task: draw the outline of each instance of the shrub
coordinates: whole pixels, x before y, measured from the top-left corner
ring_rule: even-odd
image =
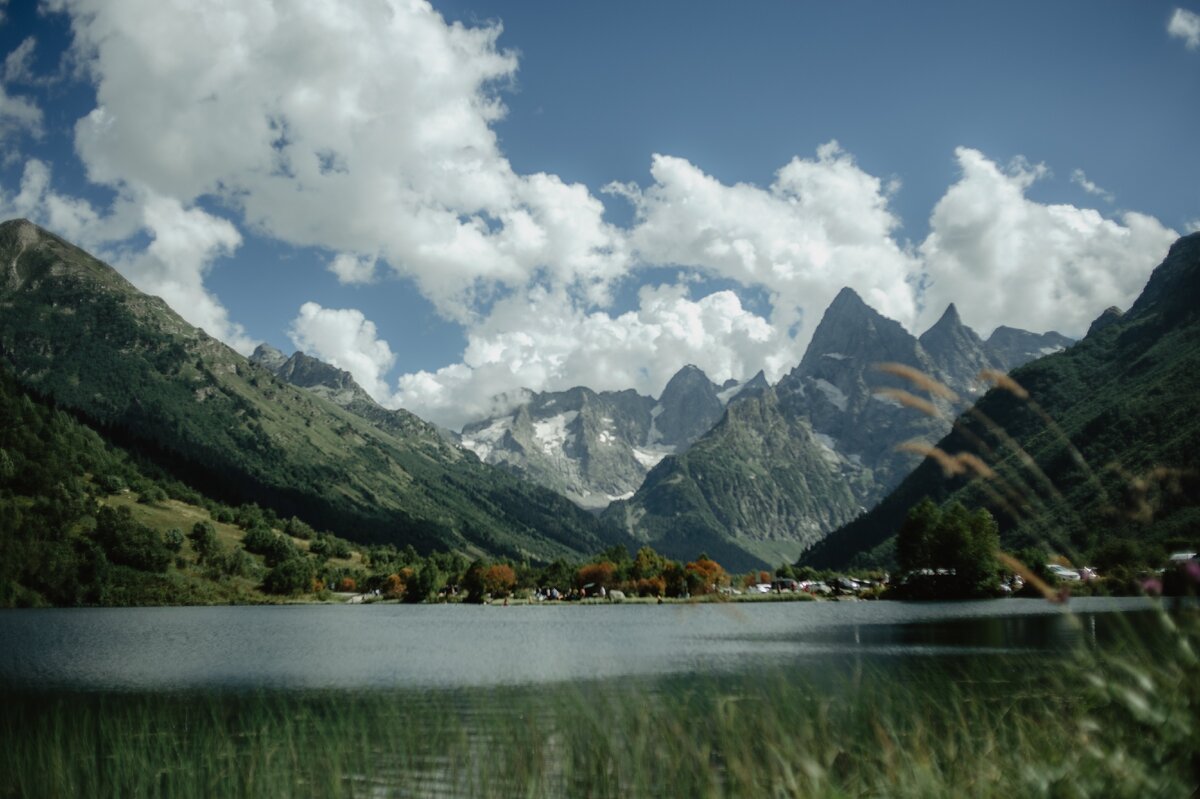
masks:
[[[220,551],[220,547],[215,528],[209,521],[199,521],[194,524],[192,531],[187,537],[191,540],[199,562],[203,563],[218,555]]]
[[[297,556],[282,561],[273,567],[264,580],[263,588],[266,592],[279,595],[289,595],[311,590],[313,582],[316,577],[315,569],[310,559],[301,556]]]
[[[177,553],[181,551],[185,540],[185,536],[180,528],[170,528],[164,534],[164,541],[167,547],[173,552]]]
[[[173,556],[172,551],[156,531],[135,521],[128,508],[115,509],[103,506],[96,514],[96,526],[93,536],[104,551],[110,561],[144,571],[163,572],[169,567]]]

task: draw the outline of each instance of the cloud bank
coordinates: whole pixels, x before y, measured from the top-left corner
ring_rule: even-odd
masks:
[[[70,16],[75,60],[96,92],[96,106],[75,123],[74,146],[90,180],[117,198],[104,209],[53,190],[49,166],[30,159],[19,189],[4,196],[7,211],[31,217],[107,257],[141,287],[163,296],[189,320],[246,352],[254,344],[203,283],[212,263],[237,251],[244,232],[326,252],[326,267],[344,284],[384,283],[389,275],[408,276],[441,314],[464,325],[468,344],[456,364],[392,377],[396,353],[360,310],[323,308],[317,297],[300,308],[289,332],[296,345],[351,372],[373,396],[453,427],[490,410],[498,397],[578,385],[656,393],[683,363],[696,363],[715,379],[745,378],[762,368],[774,380],[798,361],[824,308],[843,286],[852,286],[876,309],[918,332],[954,300],[966,321],[984,334],[1000,323],[1079,334],[1105,306],[1129,304],[1176,233],[1149,216],[1035,202],[1027,194],[1047,170],[1019,161],[1004,166],[965,146],[954,153],[960,176],[933,208],[925,240],[905,241],[890,203],[900,184],[869,174],[834,140],[781,166],[767,185],[721,183],[700,165],[669,154],[649,154],[649,181],[602,187],[610,202],[630,202],[634,221],[623,229],[605,221],[603,201],[587,187],[547,173],[518,174],[503,154],[493,127],[507,113],[501,97],[517,78],[518,57],[501,46],[501,25],[448,23],[424,0],[328,3],[311,0],[229,0],[196,6],[116,0],[51,0],[46,7]],[[0,92],[0,135],[35,135],[42,126],[40,110]],[[767,308],[749,308],[738,288],[702,293],[689,278],[697,275],[766,296]],[[627,283],[640,287],[632,308],[615,309],[614,291]],[[672,267],[681,279],[645,285],[645,267]],[[11,54],[5,71],[28,80],[29,52]],[[1187,11],[1170,30],[1190,43]],[[1079,186],[1102,192],[1079,171]]]

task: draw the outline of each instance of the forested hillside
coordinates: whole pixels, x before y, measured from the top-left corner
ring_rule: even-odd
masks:
[[[1049,551],[1091,557],[1106,547],[1166,549],[1200,542],[1200,235],[1196,233],[1178,240],[1152,275],[1141,296],[1124,315],[1107,310],[1085,339],[1068,350],[1018,368],[962,417],[929,458],[874,510],[836,531],[805,554],[800,562],[821,568],[891,560],[890,541],[910,508],[927,496],[940,502],[955,499],[970,507],[986,507],[998,518],[1005,547],[1037,546]]]

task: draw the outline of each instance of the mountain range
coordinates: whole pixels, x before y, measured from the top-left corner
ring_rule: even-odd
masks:
[[[292,357],[285,380],[185,322],[160,299],[143,294],[110,267],[71,244],[29,222],[15,219],[0,226],[0,356],[23,388],[75,414],[109,438],[164,466],[179,479],[216,498],[233,503],[255,502],[356,541],[413,545],[421,551],[454,549],[472,555],[541,560],[581,557],[613,543],[597,520],[560,495],[489,466],[447,440],[438,429],[406,412],[380,409],[348,377],[306,357]],[[259,361],[279,359],[263,350]]]
[[[718,423],[683,453],[662,459],[631,498],[611,505],[605,516],[633,536],[676,558],[701,549],[737,570],[789,562],[828,533],[873,507],[921,461],[921,454],[900,447],[912,439],[935,440],[948,431],[957,411],[983,392],[977,376],[984,369],[1002,370],[1068,346],[1072,341],[1057,333],[1037,334],[1001,327],[985,342],[965,325],[951,304],[936,324],[918,338],[871,308],[848,287],[839,293],[824,314],[800,363],[777,384],[739,393]],[[923,400],[912,395],[904,369],[938,381],[950,390]]]
[[[648,471],[666,456],[682,452],[719,422],[727,403],[745,389],[767,384],[762,374],[743,384],[731,379],[722,385],[714,384],[699,368],[688,364],[672,377],[657,400],[630,390],[597,392],[582,386],[567,391],[534,393],[508,413],[464,426],[460,444],[486,463],[495,465],[561,493],[584,508],[602,508],[616,500],[630,498],[643,481]]]
[[[804,557],[809,564],[844,565],[865,551],[882,563],[899,515],[922,496],[994,500],[987,489],[959,474],[947,481],[926,454],[930,445],[996,460],[999,474],[1025,459],[978,420],[980,413],[1012,435],[1047,475],[1063,476],[1064,486],[1014,474],[995,509],[1010,541],[1046,540],[1047,519],[1062,517],[1061,532],[1070,545],[1085,547],[1102,520],[1126,537],[1138,531],[1112,520],[1138,495],[1177,527],[1191,518],[1176,489],[1188,483],[1195,431],[1187,409],[1194,406],[1196,274],[1200,239],[1182,238],[1129,311],[1105,310],[1079,345],[1056,333],[1037,334],[1000,326],[984,341],[964,324],[953,304],[919,338],[874,310],[847,288],[827,308],[801,361],[774,386],[762,376],[717,385],[695,366],[683,366],[657,398],[626,391],[571,390],[528,394],[509,411],[450,433],[407,412],[382,408],[344,371],[299,351],[289,356],[264,344],[248,360],[185,321],[87,253],[24,220],[0,224],[0,358],[20,385],[219,500],[254,501],[354,540],[460,551],[469,555],[545,561],[589,555],[614,544],[651,544],[668,557],[692,559],[702,550],[736,571]],[[985,371],[1013,374],[1041,403],[1035,407],[978,381]],[[1148,482],[1130,483],[1157,463],[1167,470]],[[1045,429],[1046,418],[1057,420],[1057,445]]]

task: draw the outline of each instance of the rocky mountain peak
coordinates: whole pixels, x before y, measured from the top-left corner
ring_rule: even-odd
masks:
[[[739,396],[745,395],[762,391],[770,387],[765,375],[765,371],[760,370],[748,381],[743,386],[739,392]]]
[[[800,363],[790,376],[813,375],[829,377],[828,373],[842,373],[848,370],[860,371],[877,362],[886,361],[912,362],[917,359],[916,352],[918,348],[916,339],[897,322],[882,315],[868,305],[852,289],[846,288],[840,292],[824,314]]]
[[[922,340],[926,336],[937,331],[955,331],[965,326],[955,305],[952,301],[946,308],[944,312],[937,322],[932,326],[921,336]]]
[[[701,369],[694,365],[688,364],[681,368],[667,383],[660,397],[660,402],[671,400],[677,395],[699,388],[704,389],[711,387],[714,393],[719,389]]]
[[[704,372],[694,365],[687,365],[674,375],[663,390],[657,407],[661,408],[654,422],[662,443],[672,445],[689,443],[705,433],[720,419],[724,406],[718,395],[719,387],[710,380]]]
[[[305,388],[320,386],[336,391],[348,389],[362,391],[350,373],[346,371],[299,351],[297,351],[280,366],[276,373],[282,379],[294,385]]]
[[[1110,306],[1098,317],[1091,323],[1085,337],[1089,337],[1114,324],[1120,321],[1125,313],[1119,308],[1115,306]]]
[[[263,367],[274,373],[278,372],[288,360],[287,356],[281,351],[267,343],[263,343],[258,345],[250,357],[250,361]]]
[[[981,370],[993,368],[997,365],[984,343],[977,334],[963,323],[954,304],[951,303],[938,321],[921,336],[918,341],[939,371],[938,377],[960,393],[972,393],[978,389],[974,378]]]
[[[1200,295],[1200,252],[1200,230],[1179,239],[1171,246],[1165,259],[1152,273],[1143,292],[1129,309],[1128,315],[1137,316],[1155,309],[1165,313],[1172,320],[1196,313],[1200,305],[1197,300]]]

